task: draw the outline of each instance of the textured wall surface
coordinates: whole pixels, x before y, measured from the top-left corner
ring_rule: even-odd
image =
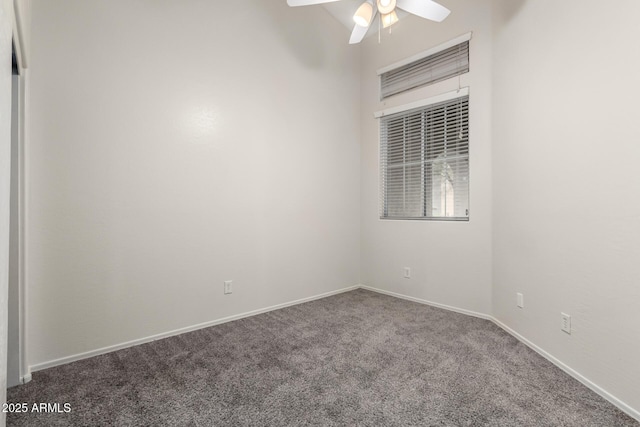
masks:
[[[637,410],[640,406],[640,341],[638,337],[640,289],[640,182],[637,164],[640,157],[640,127],[637,117],[637,101],[640,91],[636,83],[640,70],[640,52],[637,47],[640,5],[636,0],[621,1],[604,9],[599,1],[507,1],[496,12],[494,54],[494,102],[493,106],[494,274],[493,307],[497,318],[584,376]],[[572,334],[568,335],[560,330],[561,312],[572,315]],[[516,291],[524,294],[525,309],[516,308]]]
[[[11,128],[11,63],[13,8],[10,0],[0,0],[0,149],[0,320],[0,343],[5,343],[0,346],[0,402],[6,402],[7,353],[7,332],[9,260],[10,190]],[[0,412],[0,426],[5,424],[5,413]]]
[[[483,313],[491,312],[491,54],[491,1],[472,2],[458,0],[445,3],[453,11],[444,23],[436,23],[409,15],[393,28],[391,34],[384,30],[380,45],[377,37],[368,38],[363,44],[362,59],[362,110],[361,114],[362,150],[361,188],[362,192],[362,283],[379,288],[427,300]],[[448,41],[472,30],[473,36],[470,45],[470,72],[460,77],[460,85],[470,87],[470,222],[379,220],[379,121],[372,116],[374,112],[458,89],[458,78],[448,80],[388,98],[383,103],[379,99],[379,80],[376,70]],[[403,279],[403,267],[410,267],[412,279]]]
[[[28,336],[30,365],[36,364],[358,284],[359,280],[359,54],[345,42],[349,32],[322,9],[287,7],[286,2],[136,1],[98,1],[62,0],[33,2],[30,78],[30,140],[28,144]],[[223,280],[234,280],[234,294],[223,296]]]
[[[640,153],[635,80],[640,71],[636,1],[625,0],[608,9],[597,1],[442,0],[454,13],[441,25],[410,16],[381,37],[367,38],[361,46],[347,46],[348,31],[320,7],[288,8],[285,1],[190,2],[58,0],[34,2],[30,48],[27,247],[29,365],[33,365],[360,283],[418,298],[491,315],[631,407],[640,409],[640,342],[637,337],[640,266],[640,180],[635,171]],[[372,113],[456,89],[459,85],[470,87],[470,222],[379,221],[378,124]],[[470,74],[380,101],[376,70],[472,30]],[[572,336],[560,331],[560,311],[572,315]],[[234,279],[234,294],[222,296],[222,281]],[[516,308],[516,292],[524,293],[525,309]],[[412,268],[412,279],[403,279],[403,266]]]

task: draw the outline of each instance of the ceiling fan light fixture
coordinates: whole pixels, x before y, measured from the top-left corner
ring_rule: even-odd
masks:
[[[377,0],[377,8],[381,15],[385,15],[389,14],[395,10],[396,4],[396,0]]]
[[[390,13],[382,15],[381,16],[383,27],[383,28],[387,28],[394,24],[399,20],[395,10],[394,10],[390,12]]]
[[[365,2],[361,4],[356,12],[353,17],[354,22],[359,26],[363,27],[367,27],[369,26],[373,16],[373,6],[369,2],[365,1]]]
[[[379,12],[381,16],[378,22],[380,27],[388,28],[398,22],[397,7],[403,11],[436,22],[442,22],[452,11],[436,2],[440,0],[358,0],[359,5],[357,10],[353,16],[354,24],[349,40],[349,44],[356,44],[362,41],[371,27],[371,23],[375,20]],[[287,0],[287,4],[292,7],[315,5],[336,2],[341,0]],[[349,8],[356,5],[345,6]]]

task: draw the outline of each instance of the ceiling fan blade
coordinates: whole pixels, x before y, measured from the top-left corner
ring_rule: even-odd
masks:
[[[291,7],[302,6],[312,5],[326,3],[334,2],[340,0],[287,0],[287,4]]]
[[[443,6],[431,0],[397,0],[396,6],[415,15],[438,22],[442,21],[450,14],[450,10]]]
[[[355,44],[360,43],[366,34],[369,28],[370,27],[364,27],[357,25],[355,25],[350,38],[349,43],[350,44]]]
[[[374,9],[373,15],[372,16],[370,25],[366,27],[363,27],[356,24],[353,29],[349,42],[349,44],[355,44],[360,43],[367,33],[373,23],[375,19],[378,11]]]

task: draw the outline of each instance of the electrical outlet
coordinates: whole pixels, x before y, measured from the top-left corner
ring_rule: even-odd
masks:
[[[231,294],[232,292],[232,283],[234,283],[230,280],[226,281],[224,281],[224,294]]]
[[[561,330],[567,333],[567,334],[571,334],[571,316],[567,314],[563,313],[561,313]]]
[[[517,306],[520,308],[524,308],[524,298],[522,293],[517,293]]]
[[[404,278],[409,279],[411,278],[411,268],[409,267],[404,267]]]

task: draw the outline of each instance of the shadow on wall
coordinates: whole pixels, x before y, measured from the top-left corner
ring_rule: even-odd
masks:
[[[330,27],[321,25],[318,19],[310,19],[313,14],[327,14],[319,6],[297,7],[293,8],[288,6],[285,0],[278,0],[276,6],[273,1],[257,0],[253,2],[255,8],[262,11],[261,15],[268,19],[274,30],[283,43],[300,64],[307,68],[314,69],[319,69],[323,67],[326,57],[326,48],[324,40],[327,32],[331,31]]]
[[[495,16],[499,16],[499,21],[503,23],[503,24],[507,23],[517,15],[527,0],[495,0],[493,5],[494,9]]]

